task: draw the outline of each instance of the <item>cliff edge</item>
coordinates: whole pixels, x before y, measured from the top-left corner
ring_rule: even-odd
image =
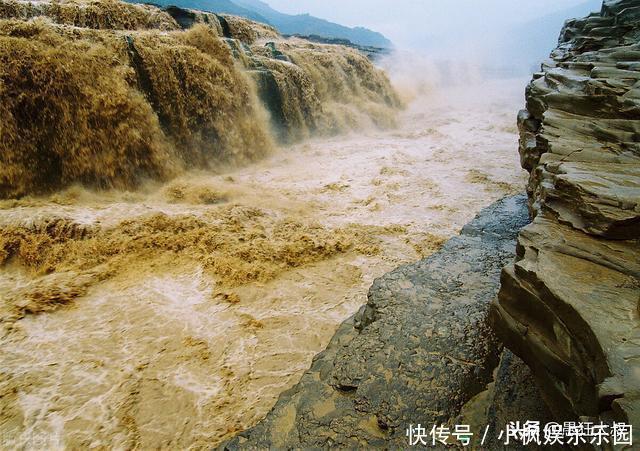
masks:
[[[621,421],[635,425],[640,424],[640,322],[638,311],[640,292],[640,0],[606,0],[600,13],[566,23],[556,49],[526,90],[526,108],[518,116],[522,166],[530,172],[528,187],[529,207],[534,221],[519,234],[516,261],[503,270],[499,295],[491,310],[494,328],[509,348],[529,365],[547,403],[558,420]]]

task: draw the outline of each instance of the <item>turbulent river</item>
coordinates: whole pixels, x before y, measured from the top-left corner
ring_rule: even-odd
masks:
[[[393,268],[431,254],[485,206],[506,195],[521,191],[524,181],[517,155],[515,113],[522,102],[522,80],[500,81],[462,88],[450,87],[424,92],[399,115],[397,128],[308,141],[279,149],[264,161],[239,169],[188,173],[165,184],[150,183],[132,192],[109,191],[98,194],[74,186],[46,197],[30,197],[0,203],[0,225],[34,244],[21,258],[38,263],[35,272],[11,261],[0,270],[2,337],[0,341],[0,422],[6,432],[0,447],[20,447],[207,448],[256,423],[273,406],[279,394],[296,383],[315,355],[325,347],[338,325],[364,305],[371,281]],[[43,253],[44,232],[48,251]]]

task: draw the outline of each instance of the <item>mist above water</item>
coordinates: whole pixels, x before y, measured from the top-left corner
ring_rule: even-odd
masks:
[[[537,68],[555,46],[561,28],[565,20],[576,17],[581,17],[600,9],[602,0],[540,0],[536,1],[516,0],[488,0],[480,2],[473,0],[354,0],[347,2],[336,0],[302,0],[294,2],[287,0],[266,0],[273,7],[287,13],[307,13],[350,26],[363,26],[382,33],[390,39],[399,50],[413,52],[440,64],[444,70],[443,76],[448,76],[447,71],[464,71],[472,67],[481,72],[484,77],[500,78],[527,75]]]

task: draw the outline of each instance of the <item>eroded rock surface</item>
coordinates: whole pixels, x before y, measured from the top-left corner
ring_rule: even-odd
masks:
[[[493,324],[506,344],[530,366],[547,402],[558,419],[574,420],[581,417],[638,424],[640,376],[640,321],[637,314],[640,297],[640,18],[640,1],[636,0],[605,1],[601,12],[583,19],[568,21],[561,35],[559,46],[527,88],[527,109],[519,114],[521,164],[531,173],[528,189],[531,211],[536,220],[519,235],[516,262],[504,269],[499,297],[492,309]]]
[[[500,347],[486,322],[489,303],[496,294],[500,269],[512,256],[517,231],[528,222],[525,196],[516,196],[500,201],[483,211],[438,253],[417,263],[401,267],[377,280],[370,290],[367,303],[356,315],[341,326],[326,350],[315,358],[311,368],[294,388],[282,394],[275,407],[261,423],[240,435],[226,445],[228,449],[262,447],[286,448],[338,446],[343,447],[407,447],[405,432],[409,424],[443,424],[456,417],[465,403],[485,389],[498,362]]]
[[[590,234],[612,239],[637,238],[640,234],[640,51],[640,4],[637,0],[605,1],[601,13],[582,19],[567,22],[561,36],[560,44],[527,88],[527,109],[520,113],[518,119],[521,134],[520,151],[523,167],[532,173],[528,187],[533,213],[548,213],[575,228]]]

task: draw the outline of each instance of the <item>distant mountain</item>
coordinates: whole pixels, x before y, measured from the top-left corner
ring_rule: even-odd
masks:
[[[126,0],[135,3],[149,3],[164,7],[171,6],[176,6],[184,8],[194,9],[218,13],[235,15],[248,18],[255,21],[275,25],[269,22],[267,18],[261,15],[254,10],[243,7],[229,0]]]
[[[385,48],[393,48],[392,43],[384,35],[362,27],[350,28],[315,17],[308,14],[294,15],[285,14],[275,10],[266,3],[258,0],[128,0],[133,2],[144,3],[152,3],[161,6],[168,6],[173,5],[181,7],[219,13],[233,14],[271,25],[277,28],[282,34],[289,35],[313,36],[330,39],[345,39],[355,44],[362,46]]]
[[[265,2],[258,0],[233,0],[239,5],[256,12],[265,17],[274,26],[279,29],[281,33],[291,35],[313,35],[333,39],[346,39],[357,45],[390,48],[394,45],[380,33],[361,27],[350,28],[315,17],[308,14],[296,15],[285,14],[277,11],[272,8]]]

